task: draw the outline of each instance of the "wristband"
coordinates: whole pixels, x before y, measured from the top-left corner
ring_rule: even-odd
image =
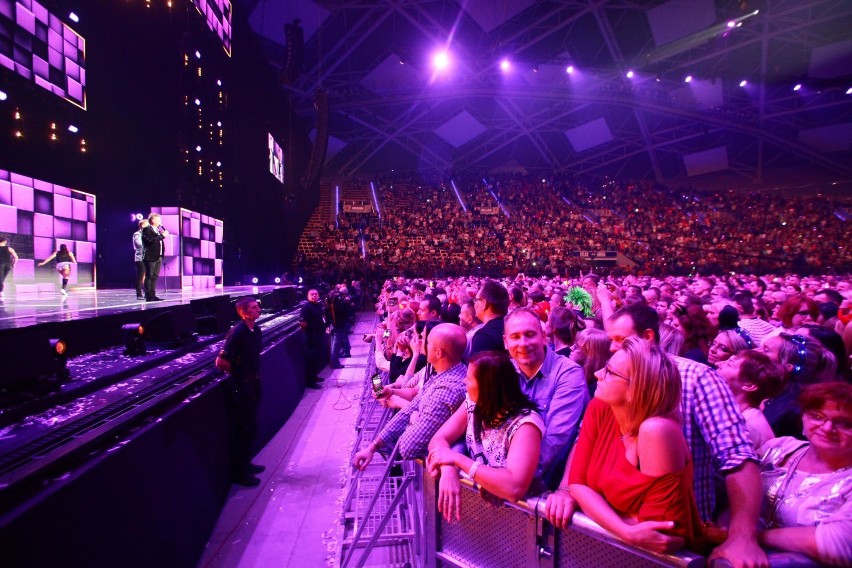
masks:
[[[469,478],[473,481],[475,481],[475,476],[477,471],[481,464],[477,461],[474,461],[472,465],[470,466],[468,474]]]

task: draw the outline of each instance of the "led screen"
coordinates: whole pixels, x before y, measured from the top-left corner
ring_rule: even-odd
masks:
[[[33,0],[0,0],[0,65],[34,82],[41,87],[85,109],[86,105],[85,84],[85,40],[53,14],[49,13],[45,7]]]
[[[269,170],[283,185],[284,181],[284,175],[283,152],[281,148],[274,139],[271,134],[268,134],[269,164]]]
[[[78,264],[72,264],[71,284],[77,286],[94,286],[96,250],[95,196],[49,182],[28,177],[0,169],[0,234],[6,236],[20,258],[9,279],[13,282],[18,292],[36,291],[38,285],[58,283],[52,263],[40,268],[35,265],[47,258],[64,243],[75,256]]]
[[[208,26],[219,37],[225,51],[229,56],[231,55],[232,13],[232,7],[230,1],[226,0],[193,0],[194,5],[199,12],[205,19]]]
[[[210,288],[223,286],[223,221],[200,213],[177,207],[155,207],[150,210],[160,214],[162,226],[170,232],[164,242],[165,247],[163,263],[160,275],[160,283],[167,291],[182,288]]]

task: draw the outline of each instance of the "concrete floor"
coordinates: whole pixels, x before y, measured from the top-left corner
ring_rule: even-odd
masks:
[[[372,332],[376,316],[362,312],[350,338],[352,358],[343,360],[345,368],[334,370],[327,368],[320,375],[326,379],[321,390],[307,390],[299,406],[289,420],[253,461],[268,468],[259,476],[263,482],[256,489],[234,486],[199,564],[203,568],[293,567],[310,568],[334,565],[342,528],[339,521],[346,482],[350,474],[349,458],[355,435],[354,426],[363,385],[366,359],[370,346],[362,341],[362,334]]]

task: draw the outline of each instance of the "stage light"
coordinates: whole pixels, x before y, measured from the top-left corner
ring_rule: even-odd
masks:
[[[252,284],[258,284],[259,280],[257,277],[253,277],[251,280]]]
[[[16,138],[20,138],[23,137],[23,133],[19,130],[17,132],[16,130],[14,134]]]
[[[62,381],[66,380],[70,377],[70,373],[67,368],[67,345],[65,341],[60,339],[49,339],[49,342],[54,355],[54,371],[56,376]]]
[[[276,284],[280,284],[281,282],[281,278],[279,277],[275,277],[274,279],[274,283]]]
[[[73,12],[72,11],[69,15],[69,19],[74,22],[77,23],[79,22],[79,17]]]
[[[216,164],[217,167],[221,167],[222,163],[219,161],[217,161]]]
[[[202,149],[200,145],[199,146],[195,146],[197,147],[195,148],[197,152],[201,152]]]
[[[67,349],[67,345],[63,340],[59,339],[50,339],[51,347],[57,355],[62,356],[66,354]]]
[[[138,323],[129,323],[122,326],[122,334],[125,348],[123,352],[124,356],[133,356],[144,355],[146,352],[146,347],[144,339],[144,327]]]
[[[736,22],[734,21],[728,21],[727,23],[727,27],[730,28],[732,28],[736,26]]]
[[[0,101],[3,101],[7,100],[8,96],[6,92],[1,90],[0,91]]]
[[[221,121],[217,121],[217,127],[221,127],[222,125]]]
[[[508,59],[504,58],[500,63],[500,69],[504,72],[505,72],[509,71],[511,67],[511,63]]]
[[[301,277],[299,277],[298,282],[300,284],[304,283],[303,282],[303,278]]]
[[[434,55],[433,60],[433,65],[436,70],[440,71],[446,69],[449,65],[449,54],[445,51],[440,51]]]
[[[196,106],[200,106],[201,104],[201,103],[200,99],[196,98],[194,102],[195,102]]]
[[[69,125],[68,130],[68,131],[73,133],[77,133],[79,129],[74,125]]]
[[[793,91],[799,91],[801,89],[802,85],[801,84],[797,84],[793,87]]]
[[[630,70],[626,73],[626,77],[629,79],[633,78],[634,76],[634,72],[631,70]]]
[[[742,80],[739,84],[740,87],[744,87],[748,84],[746,80]]]
[[[851,95],[852,93],[852,88],[851,88],[847,89],[847,90],[845,94],[847,95]]]
[[[195,55],[197,59],[200,59],[201,57],[200,51],[195,51]]]
[[[689,75],[685,77],[684,82],[689,83],[692,81],[693,77],[690,75]]]
[[[216,84],[218,85],[216,86],[222,86],[222,82],[221,80],[217,80]]]
[[[566,69],[566,73],[571,74],[574,72],[574,67],[573,65],[569,65]]]

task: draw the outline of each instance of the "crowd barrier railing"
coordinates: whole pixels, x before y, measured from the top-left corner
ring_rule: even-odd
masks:
[[[705,565],[705,557],[685,551],[672,555],[659,554],[630,546],[615,537],[581,513],[575,513],[572,523],[567,530],[558,530],[543,517],[545,499],[536,497],[516,503],[505,503],[497,509],[482,499],[470,480],[463,478],[461,496],[461,521],[449,523],[437,512],[437,481],[425,473],[423,484],[425,513],[423,553],[423,566],[443,566],[505,568],[524,567],[558,568],[600,566],[615,566],[627,568],[664,567],[680,567],[699,568]]]

